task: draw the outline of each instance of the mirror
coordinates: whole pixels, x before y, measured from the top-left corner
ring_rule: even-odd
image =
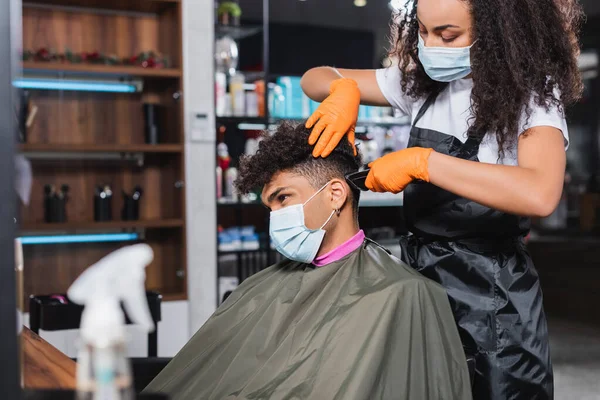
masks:
[[[17,311],[17,297],[14,255],[14,240],[16,232],[15,220],[16,212],[16,198],[14,190],[14,151],[17,127],[17,120],[15,110],[17,94],[12,85],[13,78],[18,72],[16,68],[20,68],[20,59],[19,55],[21,32],[21,0],[0,1],[0,54],[2,58],[0,65],[0,76],[4,78],[0,82],[0,130],[0,184],[3,188],[0,192],[0,213],[2,224],[0,236],[0,358],[3,364],[0,376],[0,385],[2,389],[4,398],[20,399],[20,364],[18,359],[19,347],[17,333],[21,325],[20,315]]]

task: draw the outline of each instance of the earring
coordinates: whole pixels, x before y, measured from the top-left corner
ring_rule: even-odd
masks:
[[[336,211],[336,215],[339,217],[341,213],[341,209],[337,209]]]

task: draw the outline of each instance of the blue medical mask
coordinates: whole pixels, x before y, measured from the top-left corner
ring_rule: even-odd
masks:
[[[449,82],[463,78],[469,75],[471,71],[470,50],[473,45],[466,47],[459,48],[443,47],[425,47],[424,39],[418,34],[418,46],[419,58],[428,76],[435,81],[444,82]]]
[[[304,206],[328,186],[328,182],[304,203],[285,207],[279,210],[270,212],[270,236],[277,251],[288,259],[304,263],[311,263],[315,258],[324,238],[326,231],[322,229],[330,221],[336,211],[334,209],[325,223],[318,229],[312,230],[306,227],[304,216]]]

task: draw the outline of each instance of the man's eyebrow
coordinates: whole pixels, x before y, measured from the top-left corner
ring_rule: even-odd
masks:
[[[443,31],[449,28],[459,28],[461,27],[451,24],[444,24],[446,25],[437,26],[432,30],[436,32]],[[424,25],[423,24],[417,16],[416,18],[418,22],[422,25]]]
[[[269,195],[267,199],[267,203],[269,204],[284,190],[288,188],[286,187],[279,187]]]

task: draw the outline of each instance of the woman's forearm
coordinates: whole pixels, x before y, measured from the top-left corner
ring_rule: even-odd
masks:
[[[390,105],[378,86],[375,70],[338,69],[330,67],[317,67],[306,72],[301,79],[301,86],[305,94],[314,101],[321,102],[329,96],[332,82],[341,78],[348,78],[354,80],[358,85],[360,93],[360,103],[366,105],[390,107]]]
[[[330,87],[332,82],[337,79],[342,78],[342,76],[335,68],[329,67],[318,67],[311,69],[304,74],[301,80],[301,85],[302,89],[307,96],[313,100],[321,103],[329,94]]]
[[[546,172],[524,167],[489,164],[464,160],[434,152],[429,157],[428,168],[430,182],[436,186],[494,209],[517,215],[536,217],[545,217],[552,213],[559,201],[562,191],[562,185],[558,185],[546,176]]]

